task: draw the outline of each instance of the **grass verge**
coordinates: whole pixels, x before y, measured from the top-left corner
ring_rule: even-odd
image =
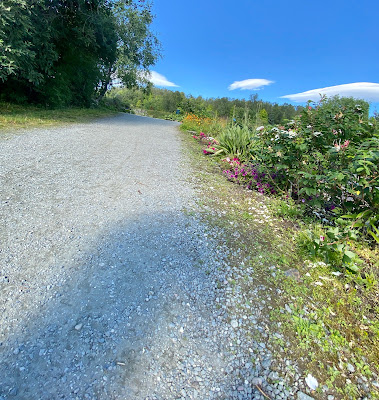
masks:
[[[248,299],[250,293],[258,293],[261,310],[261,324],[267,332],[267,344],[275,356],[278,370],[295,386],[309,374],[315,377],[319,385],[313,392],[304,385],[298,387],[317,399],[379,399],[379,321],[378,284],[379,256],[378,249],[363,247],[359,250],[367,259],[367,267],[361,275],[333,270],[330,266],[316,260],[310,260],[304,251],[303,234],[309,227],[307,223],[299,220],[296,211],[282,202],[245,189],[229,182],[224,178],[215,159],[203,156],[199,145],[188,132],[181,132],[190,159],[202,201],[199,208],[202,217],[209,225],[223,232],[222,239],[231,250],[230,265],[242,265],[239,274],[231,273],[230,280],[243,291]]]
[[[0,131],[9,131],[28,128],[52,126],[62,124],[81,122],[86,122],[92,119],[114,115],[116,112],[112,110],[104,108],[95,108],[91,109],[85,108],[47,109],[30,105],[24,106],[7,103],[0,103]]]

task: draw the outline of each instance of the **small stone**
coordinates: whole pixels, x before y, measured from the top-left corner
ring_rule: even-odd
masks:
[[[316,390],[318,386],[318,382],[316,378],[314,378],[311,374],[307,374],[309,375],[305,378],[305,381],[308,386],[311,390]]]
[[[79,331],[82,327],[84,325],[82,323],[78,323],[80,324],[75,325],[75,330]]]
[[[288,313],[292,313],[292,310],[288,304],[285,304],[285,309]]]
[[[348,363],[347,366],[348,371],[352,373],[356,372],[355,371],[355,368],[352,364]]]
[[[233,328],[237,328],[238,326],[238,321],[234,320],[231,321],[231,325]]]
[[[262,386],[263,382],[263,379],[260,377],[255,377],[252,379],[252,383],[253,385]]]
[[[334,400],[334,396],[332,395],[328,395],[327,400]]]
[[[17,396],[18,392],[18,388],[17,387],[13,387],[9,392],[9,396],[13,396],[11,397]]]
[[[292,278],[296,280],[296,281],[300,281],[301,280],[300,273],[297,269],[293,268],[290,269],[285,271],[284,270],[284,275],[290,278]]]
[[[297,394],[297,399],[300,400],[314,400],[314,398],[300,391]]]

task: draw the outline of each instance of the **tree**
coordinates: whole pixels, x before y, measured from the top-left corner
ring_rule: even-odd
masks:
[[[159,57],[160,51],[159,42],[149,28],[153,18],[149,4],[140,0],[4,0],[0,4],[0,88],[3,99],[14,100],[14,93],[22,94],[26,100],[53,106],[60,105],[89,105],[96,99],[101,99],[109,87],[112,79],[116,73],[127,87],[137,86],[139,80],[147,86],[146,73]]]
[[[268,114],[266,110],[266,108],[265,110],[264,108],[259,111],[259,118],[261,123],[263,124],[267,124],[268,122]]]
[[[45,76],[52,73],[54,62],[59,58],[50,39],[50,27],[43,22],[46,16],[46,9],[43,0],[32,0],[28,2],[24,0],[3,0],[0,4],[0,93],[7,94],[10,99],[15,101],[26,100],[31,93],[33,87],[37,87],[43,83]]]
[[[149,66],[154,65],[160,56],[160,43],[150,29],[153,18],[150,5],[142,1],[135,3],[129,0],[118,0],[113,3],[112,10],[115,20],[118,47],[116,51],[115,57],[109,57],[103,64],[103,74],[99,91],[99,98],[102,98],[106,92],[114,75],[121,79],[122,83],[129,88],[148,85]]]

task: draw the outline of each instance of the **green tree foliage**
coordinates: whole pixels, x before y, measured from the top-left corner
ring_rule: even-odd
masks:
[[[94,100],[103,98],[113,78],[117,75],[127,87],[136,86],[138,81],[147,84],[141,71],[148,71],[149,67],[154,64],[159,56],[159,42],[149,28],[153,18],[150,6],[143,1],[120,0],[4,0],[0,4],[0,92],[3,100],[36,102],[52,106],[71,105],[90,105]]]
[[[262,123],[263,124],[267,124],[268,122],[268,114],[266,110],[265,109],[261,109],[263,110],[260,110],[259,115],[260,120]]]
[[[52,73],[52,67],[54,62],[58,59],[58,55],[54,49],[50,39],[50,26],[40,23],[41,16],[44,20],[46,11],[43,1],[36,0],[29,2],[22,0],[5,0],[0,3],[0,92],[9,99],[14,101],[21,100],[26,100],[31,93],[31,87],[37,88],[44,83],[44,77]]]
[[[282,123],[285,119],[290,120],[300,113],[305,108],[301,106],[294,106],[286,103],[282,105],[275,104],[259,100],[257,95],[251,96],[249,100],[242,99],[218,98],[210,98],[206,99],[200,96],[196,97],[187,95],[182,92],[156,88],[150,88],[146,92],[125,88],[120,88],[110,91],[110,98],[117,98],[128,106],[136,106],[138,100],[140,105],[147,110],[171,113],[180,108],[182,114],[190,113],[199,116],[209,117],[216,116],[226,118],[235,118],[237,124],[244,125],[246,113],[251,122],[256,123],[273,125]]]

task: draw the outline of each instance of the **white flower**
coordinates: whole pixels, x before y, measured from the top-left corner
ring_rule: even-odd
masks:
[[[310,125],[308,125],[307,128],[310,129],[313,127]]]
[[[320,132],[314,132],[313,135],[317,137],[318,136],[322,135],[322,133]]]
[[[275,135],[275,140],[279,140],[280,136],[279,138],[279,135]]]
[[[256,128],[257,131],[261,131],[264,130],[264,126],[260,126]]]
[[[288,133],[289,137],[292,138],[297,136],[297,133],[295,131],[291,130],[289,130]]]

